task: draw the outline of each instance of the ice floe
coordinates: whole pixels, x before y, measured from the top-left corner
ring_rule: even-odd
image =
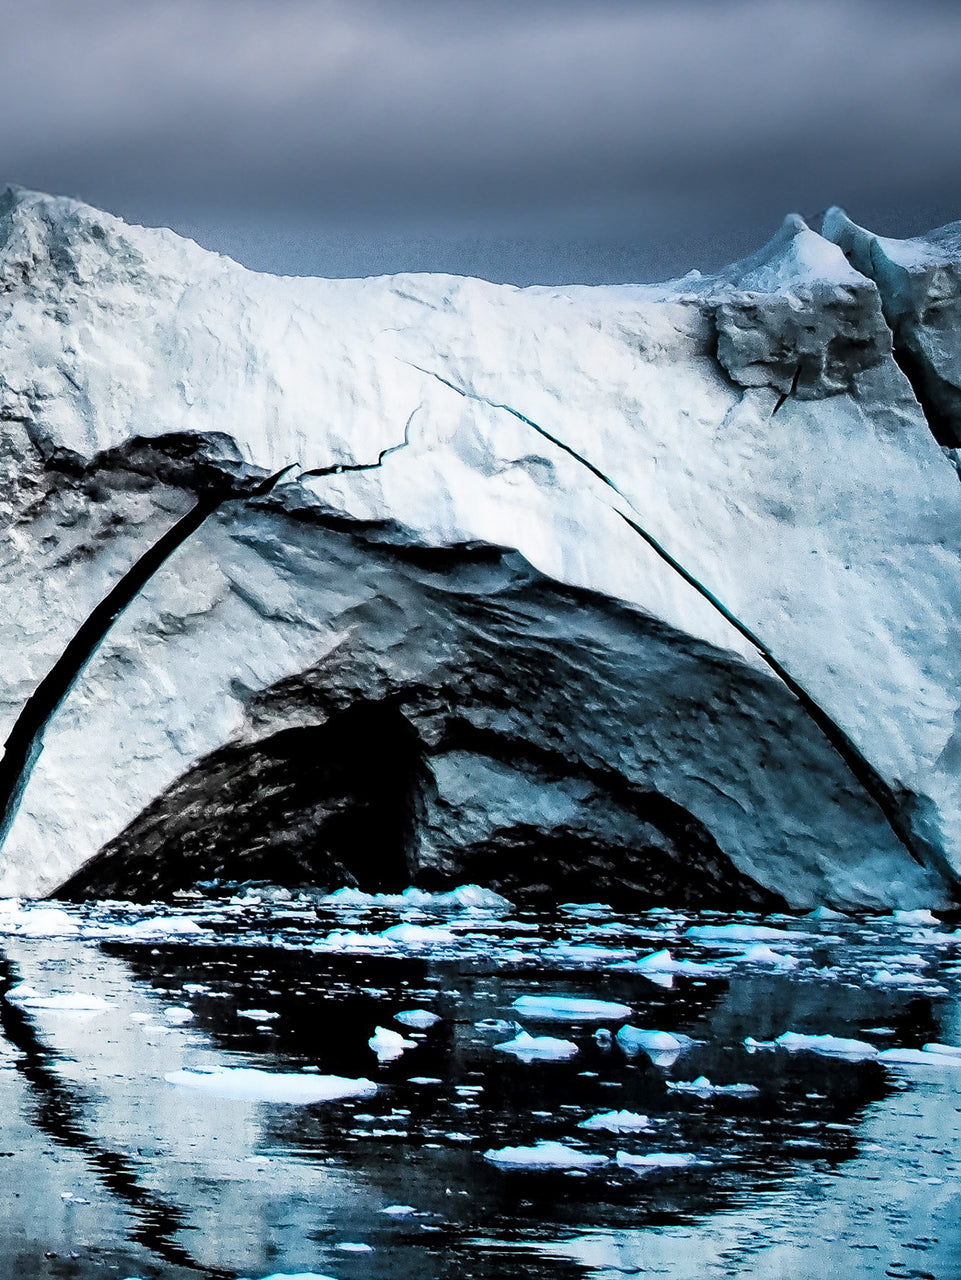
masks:
[[[276,1012],[260,1009],[249,1009],[237,1010],[237,1016],[243,1018],[258,1022],[265,1022],[278,1019],[280,1015]]]
[[[613,1132],[614,1133],[647,1131],[651,1129],[651,1123],[648,1116],[624,1110],[599,1113],[580,1122],[578,1127],[583,1129]]]
[[[851,1038],[837,1037],[829,1034],[815,1035],[786,1032],[776,1038],[775,1044],[790,1052],[808,1051],[827,1056],[857,1060],[878,1057],[878,1049],[869,1043]]]
[[[209,1070],[182,1070],[166,1073],[163,1078],[171,1085],[221,1098],[302,1105],[349,1098],[373,1096],[379,1087],[369,1079],[302,1073],[275,1073],[252,1068],[217,1068]]]
[[[522,1030],[514,1039],[494,1045],[495,1050],[512,1055],[524,1061],[543,1060],[566,1060],[578,1054],[578,1046],[571,1041],[545,1036],[533,1036]]]
[[[431,1028],[441,1020],[438,1014],[422,1009],[415,1009],[402,1011],[394,1015],[395,1020],[408,1027],[424,1030]]]
[[[381,1062],[392,1061],[401,1056],[406,1049],[416,1047],[416,1042],[405,1038],[399,1033],[388,1028],[377,1026],[374,1035],[368,1039],[368,1044]]]
[[[621,1049],[629,1056],[635,1056],[641,1052],[646,1053],[657,1066],[670,1067],[682,1053],[693,1045],[694,1041],[688,1036],[660,1031],[643,1030],[627,1024],[617,1032],[616,1040]]]
[[[757,1096],[760,1092],[759,1088],[755,1085],[743,1083],[735,1083],[727,1085],[714,1085],[707,1077],[702,1075],[691,1081],[667,1081],[667,1090],[705,1097],[717,1095],[725,1095],[741,1097],[748,1097]]]
[[[109,1007],[107,1001],[95,994],[75,991],[60,994],[44,995],[25,983],[21,983],[5,992],[7,1001],[26,1009],[41,1009],[68,1012],[97,1012],[105,1010]]]
[[[600,1167],[608,1163],[607,1157],[567,1146],[559,1142],[543,1140],[532,1146],[507,1147],[487,1150],[482,1157],[487,1161],[503,1168],[547,1168],[551,1169],[590,1168]]]
[[[631,1007],[620,1003],[586,998],[547,995],[543,996],[525,995],[515,999],[512,1006],[520,1016],[542,1021],[595,1021],[618,1020],[631,1016]]]
[[[654,1152],[643,1154],[636,1154],[618,1150],[615,1157],[617,1165],[624,1168],[641,1169],[664,1168],[678,1168],[696,1163],[697,1157],[691,1153],[677,1152]]]

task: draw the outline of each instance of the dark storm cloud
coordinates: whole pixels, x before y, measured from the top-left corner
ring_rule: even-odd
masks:
[[[845,203],[856,217],[920,225],[927,217],[961,216],[957,134],[961,105],[961,5],[873,0],[650,0],[270,0],[35,0],[29,5],[2,3],[0,175],[23,184],[72,193],[144,220],[274,233],[296,238],[312,226],[377,228],[381,234],[529,237],[534,242],[671,238],[722,255],[752,246],[791,208],[811,213],[830,202]]]

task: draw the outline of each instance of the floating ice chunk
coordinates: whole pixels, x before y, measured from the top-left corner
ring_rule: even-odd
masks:
[[[791,941],[811,937],[808,933],[783,930],[767,926],[740,924],[732,924],[717,926],[701,925],[688,928],[685,936],[708,942],[740,943],[745,942]]]
[[[391,943],[403,946],[421,947],[439,944],[448,944],[455,942],[455,935],[447,928],[440,926],[426,926],[403,922],[383,930],[380,936]]]
[[[276,1012],[269,1011],[264,1009],[247,1009],[245,1010],[237,1010],[236,1016],[252,1020],[258,1022],[264,1022],[277,1019],[280,1015]]]
[[[930,910],[924,909],[914,910],[896,910],[892,912],[892,918],[896,924],[913,925],[940,924],[939,920]]]
[[[399,1033],[388,1028],[377,1026],[374,1035],[368,1039],[368,1045],[375,1052],[380,1062],[391,1061],[400,1057],[405,1050],[416,1046],[416,1042],[405,1038]]]
[[[368,1079],[301,1073],[273,1073],[251,1068],[219,1068],[208,1071],[182,1070],[165,1074],[164,1078],[169,1084],[222,1098],[294,1104],[299,1105],[357,1097],[368,1097],[377,1092],[378,1085]]]
[[[381,1213],[394,1217],[402,1217],[415,1215],[418,1211],[415,1207],[403,1204],[392,1204],[381,1209]]]
[[[674,1152],[654,1152],[640,1155],[619,1150],[616,1154],[616,1164],[621,1167],[639,1169],[662,1168],[674,1168],[687,1166],[696,1162],[696,1158],[692,1153]]]
[[[164,1014],[165,1019],[172,1024],[177,1025],[184,1024],[194,1019],[194,1012],[188,1008],[180,1006],[174,1006],[165,1009]]]
[[[961,1055],[957,1056],[938,1052],[932,1052],[926,1049],[892,1048],[881,1051],[877,1056],[879,1062],[904,1065],[920,1065],[936,1068],[961,1070]]]
[[[35,937],[52,937],[78,934],[79,926],[75,920],[64,911],[57,908],[36,908],[24,912],[19,918],[19,925],[17,931],[20,936]]]
[[[366,1254],[375,1252],[373,1246],[360,1242],[339,1242],[335,1246],[340,1252],[359,1254]]]
[[[584,1168],[599,1167],[608,1163],[607,1157],[570,1147],[558,1142],[543,1140],[530,1147],[507,1147],[497,1150],[491,1149],[485,1152],[483,1158],[491,1163],[503,1168]]]
[[[406,1026],[424,1030],[436,1025],[441,1019],[436,1013],[421,1009],[416,1009],[401,1012],[395,1015],[395,1020]]]
[[[386,950],[392,947],[391,941],[378,934],[370,934],[349,930],[335,930],[313,945],[313,949],[319,951],[341,951],[350,952],[355,951],[366,952],[379,949]]]
[[[911,986],[926,985],[930,980],[916,973],[895,971],[884,969],[877,969],[871,976],[869,980],[873,985],[888,986]]]
[[[299,1273],[273,1273],[269,1276],[263,1278],[263,1280],[335,1280],[331,1276],[319,1273],[307,1272]],[[136,1280],[136,1278],[131,1278],[131,1280]]]
[[[672,1066],[682,1052],[691,1047],[694,1042],[690,1037],[659,1031],[650,1031],[642,1030],[627,1024],[618,1031],[616,1039],[622,1050],[630,1057],[642,1052],[646,1052],[655,1065],[666,1067]]]
[[[589,1130],[599,1130],[617,1133],[626,1132],[636,1132],[648,1130],[652,1127],[649,1118],[645,1115],[624,1110],[599,1113],[580,1122],[578,1127]]]
[[[948,1056],[954,1056],[961,1057],[961,1047],[944,1044],[936,1042],[930,1042],[923,1045],[922,1047],[925,1052]]]
[[[431,1085],[441,1085],[443,1082],[441,1078],[435,1077],[418,1076],[409,1078],[408,1083],[416,1085],[426,1086]]]
[[[495,1050],[513,1055],[524,1061],[543,1060],[565,1060],[578,1054],[578,1046],[570,1041],[544,1036],[533,1036],[522,1030],[514,1039],[494,1045]]]
[[[758,943],[748,948],[744,953],[730,958],[733,962],[769,965],[781,970],[787,970],[797,968],[800,962],[796,957],[776,952],[764,943]]]
[[[122,926],[109,930],[111,938],[130,938],[138,940],[144,938],[167,938],[200,934],[205,932],[197,922],[185,916],[159,916],[143,919],[131,925]]]
[[[622,962],[634,955],[633,951],[623,948],[605,947],[589,944],[555,943],[542,953],[545,959],[552,961],[563,960],[586,964],[603,964],[615,962]]]
[[[791,1052],[809,1051],[826,1056],[857,1060],[877,1057],[878,1051],[875,1046],[859,1040],[828,1035],[809,1035],[790,1032],[786,1032],[776,1038],[775,1044]]]
[[[559,996],[530,996],[519,996],[512,1004],[520,1016],[543,1021],[595,1021],[618,1020],[631,1016],[632,1008],[620,1003],[593,999]]]
[[[720,972],[717,967],[688,960],[675,960],[670,950],[663,949],[632,962],[628,962],[619,967],[640,972],[647,976],[662,974],[695,976],[704,975],[716,975]]]
[[[726,1085],[714,1085],[707,1077],[702,1075],[691,1081],[667,1081],[667,1088],[672,1091],[693,1094],[704,1097],[716,1095],[726,1095],[744,1097],[757,1096],[760,1092],[759,1087],[749,1084],[737,1083]]]
[[[847,920],[849,917],[838,911],[826,905],[822,904],[807,914],[809,919],[825,921],[840,921]]]
[[[744,1038],[743,1043],[749,1053],[753,1053],[759,1050],[774,1050],[778,1047],[776,1041],[758,1041],[753,1037],[749,1036]]]
[[[27,1009],[43,1009],[68,1012],[69,1011],[91,1012],[105,1010],[110,1006],[100,997],[90,993],[74,992],[52,995],[43,995],[25,983],[21,983],[6,992],[6,999],[11,1003]]]

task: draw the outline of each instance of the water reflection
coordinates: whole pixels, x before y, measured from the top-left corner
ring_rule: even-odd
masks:
[[[911,1047],[956,1035],[957,938],[931,926],[777,920],[776,954],[798,963],[743,958],[746,945],[703,940],[686,932],[694,918],[564,913],[535,916],[448,912],[443,930],[429,912],[403,914],[426,931],[395,947],[382,939],[399,911],[233,903],[190,909],[202,931],[172,937],[129,929],[133,915],[121,908],[76,909],[78,936],[28,938],[11,925],[0,973],[0,1029],[13,1051],[9,1066],[29,1087],[19,1106],[36,1136],[76,1152],[98,1185],[69,1275],[102,1275],[104,1257],[125,1258],[138,1275],[250,1276],[312,1270],[335,1276],[603,1276],[665,1264],[672,1275],[719,1273],[761,1275],[779,1248],[810,1249],[797,1217],[815,1205],[835,1222],[834,1240],[819,1239],[820,1268],[864,1273],[852,1218],[860,1179],[882,1179],[871,1192],[880,1206],[893,1186],[918,1186],[918,1196],[886,1215],[872,1263],[908,1276],[905,1250],[926,1180],[939,1177],[939,1217],[957,1217],[961,1148],[957,1122],[961,1069],[896,1069],[875,1058],[858,1061],[744,1046],[745,1038],[767,1043],[789,1029]],[[632,1007],[631,1024],[693,1039],[669,1067],[623,1051],[591,1021],[524,1025],[529,1031],[573,1040],[579,1053],[568,1061],[524,1063],[493,1050],[519,1018],[513,1002],[535,992],[616,1001]],[[380,1087],[374,1097],[301,1107],[212,1098],[171,1088],[162,1078],[172,1070],[238,1066],[374,1078]],[[598,1170],[499,1169],[483,1158],[484,1151],[557,1142],[610,1159]],[[107,1011],[83,1017],[50,1007],[23,1009],[6,997],[21,978],[43,993],[82,990],[102,995]],[[427,1030],[402,1028],[416,1046],[381,1066],[366,1043],[377,1025],[401,1029],[394,1015],[416,1007],[442,1018]],[[637,969],[636,960],[667,945],[709,970],[662,986]],[[581,1128],[584,1119],[612,1109],[648,1116],[649,1129],[619,1133]],[[674,1091],[666,1084],[698,1078],[756,1086],[753,1097]],[[694,1155],[688,1167],[638,1170],[624,1161],[652,1151]],[[63,1190],[44,1186],[50,1210],[84,1203],[69,1178]],[[939,1276],[949,1276],[943,1223],[915,1252],[939,1250]],[[764,1238],[751,1237],[766,1214]]]

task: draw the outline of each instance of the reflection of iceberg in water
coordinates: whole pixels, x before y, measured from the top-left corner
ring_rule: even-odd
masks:
[[[836,973],[871,972],[876,961],[907,966],[920,946],[935,957],[934,943],[914,934],[897,943],[867,929],[832,939],[827,929],[795,934],[800,967],[789,974],[733,969],[724,976],[684,978],[666,992],[626,969],[556,969],[556,920],[451,919],[455,943],[410,955],[312,950],[330,923],[293,906],[247,920],[210,906],[192,911],[205,927],[178,937],[119,935],[124,941],[9,936],[2,980],[18,1002],[0,1001],[6,1044],[0,1062],[0,1101],[9,1117],[3,1139],[16,1154],[0,1161],[3,1238],[90,1257],[72,1273],[81,1280],[97,1273],[92,1252],[113,1249],[130,1274],[212,1275],[322,1272],[347,1280],[356,1273],[339,1243],[371,1244],[365,1275],[451,1275],[467,1280],[524,1269],[532,1277],[614,1276],[614,1268],[662,1265],[681,1278],[735,1255],[739,1275],[858,1274],[855,1240],[888,1248],[886,1235],[957,1242],[941,1218],[957,1209],[959,1072],[872,1060],[856,1062],[775,1048],[747,1052],[745,1036],[772,1043],[790,1026],[808,1033],[866,1037],[882,1047],[958,1041],[958,1028],[945,1025],[941,997],[837,980]],[[577,1054],[567,1061],[520,1062],[495,1051],[523,995],[590,1002],[600,994],[634,1008],[637,1026],[684,1038],[685,1051],[671,1067],[596,1041],[593,1019],[564,1025]],[[274,1085],[285,1072],[323,1092],[327,1075],[375,1080],[378,1091],[356,1099],[300,1106],[211,1097],[165,1083],[179,1071],[237,1072],[228,1079]],[[485,1151],[546,1149],[583,1154],[579,1181],[562,1168],[500,1167],[482,1159]],[[379,1065],[367,1042],[376,1026],[401,1028],[412,1044],[399,1059]],[[679,934],[685,923],[632,916],[614,930]],[[382,909],[352,919],[357,938],[379,936],[387,920]],[[571,927],[587,946],[611,936],[608,922]],[[15,1199],[19,1181],[37,1205],[32,1229]],[[396,1019],[415,1007],[439,1019],[419,1029]],[[870,1233],[854,1218],[871,1201],[879,1205]],[[634,1124],[582,1124],[612,1111]],[[952,985],[952,969],[933,960],[926,970]],[[669,1088],[704,1076],[713,1089]]]
[[[37,1130],[19,1133],[19,1150],[30,1153],[29,1189],[44,1233],[38,1256],[50,1248],[48,1226],[67,1211],[90,1220],[81,1237],[141,1245],[171,1265],[226,1276],[245,1269],[267,1268],[276,1256],[305,1265],[318,1254],[309,1237],[330,1224],[331,1231],[360,1214],[373,1217],[381,1205],[364,1202],[363,1190],[346,1171],[304,1162],[274,1151],[260,1159],[262,1109],[254,1101],[212,1101],[170,1087],[162,1077],[188,1061],[193,1067],[223,1065],[224,1059],[198,1031],[166,1023],[162,1002],[132,982],[123,962],[77,940],[46,939],[39,945],[9,938],[0,967],[0,983],[10,987],[24,979],[38,990],[57,991],[68,981],[71,988],[96,992],[109,1006],[94,1020],[51,1008],[22,1009],[7,1000],[0,1001],[0,1018],[10,1065],[0,1073],[5,1091],[15,1084],[15,1096],[4,1107],[5,1117],[23,1115],[58,1146],[78,1153],[65,1171],[57,1164],[48,1183],[36,1172]],[[4,1118],[4,1142],[13,1144],[15,1129]],[[4,1236],[8,1240],[22,1233],[14,1225]]]

